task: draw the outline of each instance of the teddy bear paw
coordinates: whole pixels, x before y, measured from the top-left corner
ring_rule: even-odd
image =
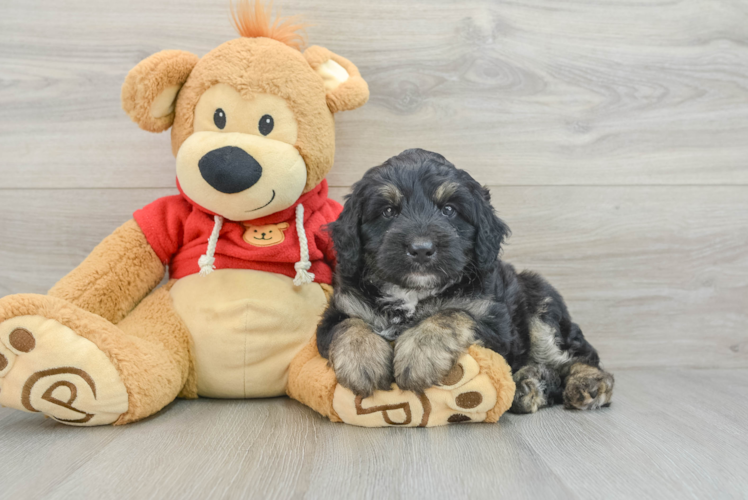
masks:
[[[401,390],[394,383],[389,391],[375,391],[372,396],[365,398],[358,397],[340,384],[336,387],[333,399],[333,408],[344,423],[369,427],[392,426],[417,427],[427,427],[456,423],[479,422],[486,421],[488,413],[496,405],[498,392],[488,375],[482,373],[477,361],[468,354],[463,354],[441,384],[425,390],[422,394]]]
[[[69,328],[56,321],[39,316],[19,316],[0,322],[0,405],[30,412],[40,412],[63,424],[83,426],[103,425],[112,423],[128,409],[128,394],[118,372],[107,356],[90,341],[78,335]]]

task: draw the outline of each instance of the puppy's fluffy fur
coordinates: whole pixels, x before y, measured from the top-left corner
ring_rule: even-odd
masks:
[[[596,408],[610,402],[614,377],[599,368],[599,356],[570,317],[561,295],[539,275],[526,271],[517,274],[511,265],[499,260],[500,246],[510,232],[491,207],[489,191],[438,154],[416,149],[409,150],[368,171],[353,187],[340,217],[330,228],[338,258],[334,296],[319,325],[316,338],[321,355],[329,359],[341,384],[362,396],[388,389],[393,381],[404,389],[419,392],[439,383],[470,344],[478,343],[501,354],[513,369],[517,390],[512,410],[524,414],[563,400],[567,407],[582,409]]]

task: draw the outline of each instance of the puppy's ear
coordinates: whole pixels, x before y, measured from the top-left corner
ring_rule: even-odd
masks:
[[[480,270],[489,270],[495,263],[501,250],[501,246],[505,238],[509,236],[511,232],[509,228],[502,220],[498,218],[490,202],[490,191],[485,187],[480,187],[480,195],[476,200],[478,207],[477,212],[476,223],[475,256],[477,265]]]
[[[332,52],[324,47],[313,46],[304,51],[304,56],[310,65],[322,79],[324,83],[328,108],[333,113],[355,109],[366,103],[369,97],[369,91],[367,83],[363,80],[357,67],[349,60]]]
[[[359,228],[361,221],[361,196],[355,196],[355,192],[346,199],[342,213],[336,221],[330,224],[331,235],[337,257],[337,272],[346,277],[353,277],[360,270],[362,259],[362,247]]]
[[[161,132],[171,127],[174,120],[174,111],[177,94],[187,79],[199,59],[196,55],[187,52],[176,50],[165,50],[152,55],[137,64],[128,74],[123,85],[121,97],[123,108],[131,118],[135,122],[143,129],[152,132]]]

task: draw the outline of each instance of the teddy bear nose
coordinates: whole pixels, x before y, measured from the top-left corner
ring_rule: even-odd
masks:
[[[226,146],[208,152],[199,160],[198,165],[202,177],[208,184],[221,193],[231,194],[243,191],[257,183],[262,174],[262,168],[255,158],[241,148],[230,146]]]

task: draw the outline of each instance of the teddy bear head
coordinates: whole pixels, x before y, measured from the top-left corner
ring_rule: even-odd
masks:
[[[185,51],[167,50],[149,56],[128,73],[122,91],[122,107],[140,127],[151,132],[160,132],[172,127],[172,150],[176,158],[178,184],[183,195],[207,211],[235,221],[253,220],[291,207],[301,195],[317,186],[332,167],[335,147],[333,114],[356,108],[368,101],[368,87],[354,64],[322,47],[312,46],[302,52],[301,25],[290,19],[271,21],[270,12],[258,1],[253,4],[243,0],[232,13],[241,38],[224,43],[201,58]]]

